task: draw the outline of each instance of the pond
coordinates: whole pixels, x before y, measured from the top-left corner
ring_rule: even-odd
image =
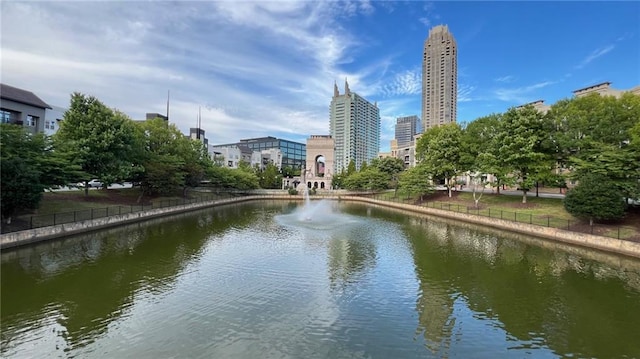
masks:
[[[591,357],[596,358],[640,357],[640,261],[552,243],[529,237],[498,232],[382,208],[341,202],[288,202],[264,201],[207,209],[1,252],[1,357],[14,358],[73,357],[84,358],[440,358],[444,357],[519,358]]]

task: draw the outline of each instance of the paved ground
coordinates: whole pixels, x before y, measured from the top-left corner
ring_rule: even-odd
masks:
[[[77,191],[80,190],[84,190],[84,188],[78,187],[70,187],[64,186],[66,187],[62,187],[55,189],[49,190],[52,192]],[[114,184],[107,187],[110,189],[114,189],[131,188],[133,184],[126,182],[122,184]],[[91,190],[98,189],[92,187],[89,189]]]
[[[546,198],[564,198],[565,194],[544,192],[540,191],[539,193],[539,197]],[[523,195],[522,191],[512,190],[500,190],[500,194],[517,196],[521,196]],[[536,197],[535,188],[531,191],[527,192],[527,197]],[[470,193],[474,191],[472,188],[464,187],[461,191],[459,188],[457,191],[468,192]],[[435,188],[438,190],[446,191],[446,187],[442,186],[439,186]],[[489,194],[490,193],[495,193],[495,188],[493,191],[490,189],[485,189],[485,193]]]

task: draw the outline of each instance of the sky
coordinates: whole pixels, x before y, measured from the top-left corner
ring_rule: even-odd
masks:
[[[616,89],[628,89],[640,85],[640,2],[565,2],[449,1],[422,2],[358,1],[93,1],[52,1],[0,1],[0,82],[31,91],[50,105],[68,107],[72,92],[94,96],[109,107],[118,109],[136,120],[144,119],[147,112],[166,114],[167,96],[170,91],[170,119],[184,134],[197,125],[198,113],[210,144],[234,143],[247,138],[272,136],[303,143],[311,135],[329,134],[329,108],[335,82],[342,94],[346,78],[352,91],[379,105],[381,117],[381,151],[388,151],[397,116],[421,115],[421,63],[424,42],[431,26],[447,24],[458,45],[458,122],[467,122],[542,98],[548,104],[571,97],[574,90],[607,81]]]

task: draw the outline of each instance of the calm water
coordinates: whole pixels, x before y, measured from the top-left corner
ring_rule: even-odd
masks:
[[[1,357],[16,358],[72,357],[85,358],[374,358],[524,358],[586,357],[605,358],[640,358],[640,262],[583,250],[560,248],[525,237],[511,238],[383,209],[334,203],[332,210],[341,211],[322,226],[295,223],[289,215],[297,205],[293,203],[262,202],[213,209],[67,239],[2,253],[1,276]]]

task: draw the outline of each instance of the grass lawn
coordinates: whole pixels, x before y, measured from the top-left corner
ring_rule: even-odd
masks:
[[[145,196],[139,202],[140,188],[125,188],[121,189],[90,189],[86,197],[83,189],[73,190],[69,191],[49,192],[44,193],[40,206],[33,214],[46,214],[79,211],[89,209],[102,208],[116,206],[140,206],[144,204],[145,206],[158,205],[162,202],[167,203],[169,200],[174,202],[183,200],[181,191],[171,195],[157,196]],[[206,195],[197,192],[189,192],[188,198],[202,197]]]
[[[452,192],[452,197],[448,198],[446,191],[438,191],[421,199],[416,197],[407,199],[406,196],[395,200],[429,207],[467,213],[508,220],[576,231],[596,234],[609,237],[640,241],[640,211],[637,209],[629,211],[623,220],[609,223],[597,223],[593,228],[589,226],[588,221],[575,218],[564,209],[563,200],[555,198],[527,197],[527,204],[522,203],[522,196],[518,196],[489,193],[484,193],[480,199],[476,209],[472,192]],[[376,195],[377,199],[394,200],[393,191],[389,191]]]

